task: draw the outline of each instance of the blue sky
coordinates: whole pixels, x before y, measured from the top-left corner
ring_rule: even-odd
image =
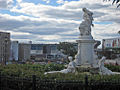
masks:
[[[32,41],[35,43],[56,43],[60,42],[65,41],[75,42],[78,39],[79,35],[79,31],[78,29],[79,25],[82,21],[82,14],[83,16],[82,8],[85,7],[92,11],[94,13],[93,18],[94,16],[94,27],[92,27],[92,34],[94,38],[94,39],[101,40],[105,38],[114,38],[120,36],[116,33],[120,30],[119,28],[120,24],[120,8],[116,9],[116,5],[111,5],[112,2],[103,2],[103,0],[0,0],[0,31],[6,32],[10,32],[11,34],[11,40],[17,40],[21,42],[25,42]]]

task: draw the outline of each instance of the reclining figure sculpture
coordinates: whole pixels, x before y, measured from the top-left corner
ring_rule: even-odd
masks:
[[[68,58],[70,62],[69,63],[67,68],[60,71],[54,71],[46,72],[43,74],[54,73],[66,73],[64,74],[69,73],[74,73],[75,71],[75,67],[76,65],[71,56],[68,57]]]

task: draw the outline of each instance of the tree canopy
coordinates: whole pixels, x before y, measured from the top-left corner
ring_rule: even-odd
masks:
[[[74,57],[77,52],[76,47],[75,49],[74,43],[64,42],[60,42],[58,46],[58,50],[61,50],[62,49],[64,54],[66,54],[66,55]]]

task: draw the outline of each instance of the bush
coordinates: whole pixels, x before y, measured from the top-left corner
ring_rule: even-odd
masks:
[[[57,71],[61,70],[65,68],[63,65],[59,64],[49,64],[45,65],[44,71],[46,72],[51,71]]]
[[[105,67],[106,67],[112,71],[115,72],[120,72],[120,66],[116,65],[114,65],[108,64],[110,65],[105,65]]]
[[[84,81],[85,79],[84,80],[86,73],[69,73],[67,74],[57,73],[44,75],[44,72],[52,71],[56,71],[61,70],[65,68],[64,65],[56,64],[38,65],[40,64],[35,65],[29,64],[9,64],[11,65],[1,66],[0,65],[0,70],[1,74],[5,75],[6,76],[11,76],[26,77],[31,77],[32,75],[36,75],[38,77],[42,79],[47,79],[62,80],[77,80]],[[103,75],[99,75],[95,74],[97,75],[90,75],[88,76],[88,80],[97,81],[111,81],[113,82],[117,80],[120,80],[120,75],[108,75],[110,76],[106,75],[102,76]],[[109,65],[105,65],[106,67],[115,72],[120,72],[120,66]]]
[[[52,71],[62,70],[64,67],[64,65],[56,64],[52,64],[42,65],[36,64],[38,65],[26,64],[8,64],[10,65],[2,66],[1,64],[0,69],[0,73],[4,75],[13,76],[21,76],[19,77],[30,76],[35,75],[39,76],[43,74],[45,73],[43,72]]]

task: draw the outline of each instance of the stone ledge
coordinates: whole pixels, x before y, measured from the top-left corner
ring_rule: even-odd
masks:
[[[95,40],[93,39],[89,39],[91,40],[87,39],[82,40],[84,39],[78,39],[80,40],[76,40],[76,42],[81,43],[95,43]]]

